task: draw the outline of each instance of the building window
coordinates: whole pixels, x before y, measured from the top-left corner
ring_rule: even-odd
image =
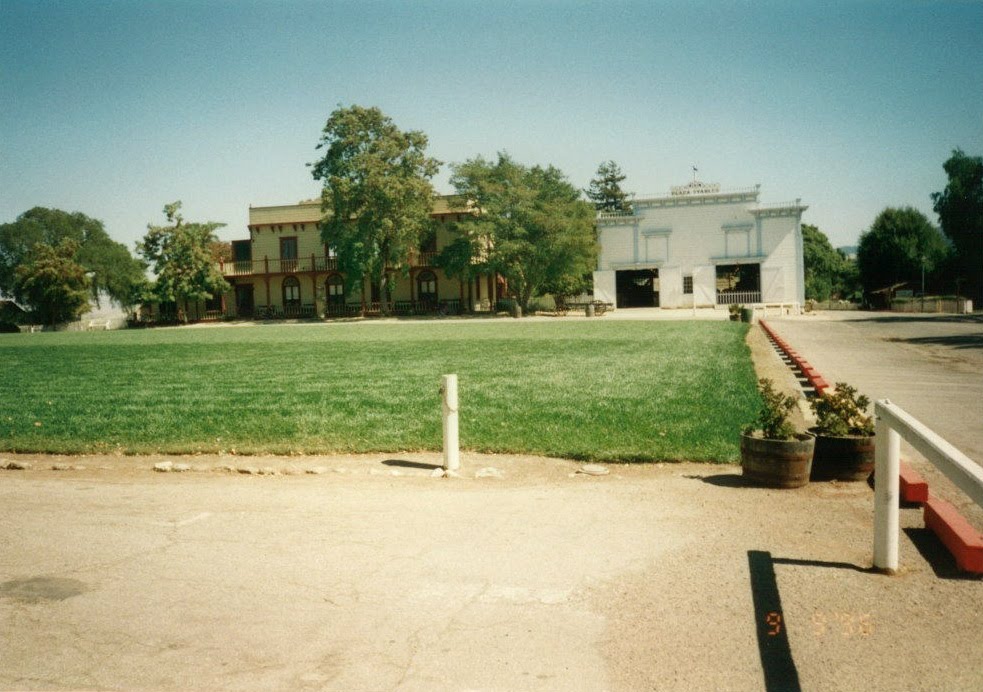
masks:
[[[345,303],[344,286],[344,282],[342,276],[338,274],[333,274],[326,279],[326,286],[327,300],[329,305],[338,305]]]
[[[300,287],[299,280],[295,277],[292,276],[284,278],[282,286],[283,298],[283,303],[284,307],[289,307],[300,306]]]
[[[683,295],[689,295],[693,294],[693,279],[692,275],[684,275],[683,278]]]
[[[435,274],[430,271],[423,271],[417,277],[417,296],[419,301],[424,302],[436,302],[437,298],[437,279]]]
[[[292,272],[297,270],[298,246],[297,237],[284,237],[280,239],[280,245],[281,271],[286,272]]]
[[[437,238],[436,229],[430,228],[423,236],[421,240],[420,249],[421,253],[434,253],[437,249]]]
[[[324,247],[325,256],[330,259],[334,259],[337,258],[337,251],[335,246],[331,244],[326,244]]]
[[[223,304],[223,299],[221,293],[217,293],[205,300],[205,308],[206,312],[217,312],[222,310]]]

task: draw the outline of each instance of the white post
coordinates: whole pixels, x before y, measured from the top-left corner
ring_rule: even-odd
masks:
[[[900,436],[882,416],[877,418],[875,432],[875,491],[874,524],[874,568],[889,573],[897,572],[899,561],[898,551],[899,537],[899,508]]]
[[[443,420],[443,454],[444,468],[448,471],[456,471],[460,468],[458,430],[458,407],[457,374],[443,375],[441,387]]]

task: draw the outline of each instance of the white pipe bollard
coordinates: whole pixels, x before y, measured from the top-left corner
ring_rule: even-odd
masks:
[[[457,374],[442,376],[441,392],[442,396],[443,430],[443,458],[445,470],[457,472],[460,467],[458,429],[458,407]]]
[[[875,489],[873,562],[876,569],[891,573],[897,572],[899,561],[899,512],[900,436],[883,417],[878,417],[875,428]]]

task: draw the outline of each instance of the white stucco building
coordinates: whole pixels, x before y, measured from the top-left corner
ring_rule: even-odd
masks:
[[[695,181],[671,189],[668,195],[633,200],[633,211],[598,216],[600,253],[598,267],[594,274],[594,298],[620,307],[653,307],[680,308],[740,303],[749,304],[800,303],[804,302],[804,281],[801,215],[808,208],[799,201],[764,205],[758,202],[760,186],[733,190],[721,190],[719,185]]]

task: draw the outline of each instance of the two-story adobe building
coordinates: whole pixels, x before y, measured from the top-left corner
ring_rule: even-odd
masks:
[[[801,214],[808,208],[799,201],[768,205],[758,203],[760,186],[734,190],[721,190],[719,184],[707,184],[695,180],[686,185],[672,187],[668,195],[635,199],[630,212],[607,213],[598,216],[599,263],[594,275],[594,299],[612,303],[619,307],[662,307],[671,308],[704,307],[733,303],[756,304],[801,304],[804,300],[804,280]]]
[[[249,207],[249,239],[232,241],[232,260],[220,264],[220,270],[232,287],[232,293],[225,296],[224,314],[233,317],[303,317],[378,314],[380,306],[378,287],[367,278],[352,290],[339,269],[335,250],[322,240],[319,224],[323,217],[320,198],[290,205]],[[438,253],[455,238],[449,223],[460,219],[462,212],[451,205],[452,197],[438,197],[431,215],[435,222],[435,231],[410,258],[408,275],[395,271],[391,277],[393,309],[398,314],[448,313],[492,310],[502,295],[503,285],[497,277],[484,275],[468,281],[449,277],[433,262]]]

